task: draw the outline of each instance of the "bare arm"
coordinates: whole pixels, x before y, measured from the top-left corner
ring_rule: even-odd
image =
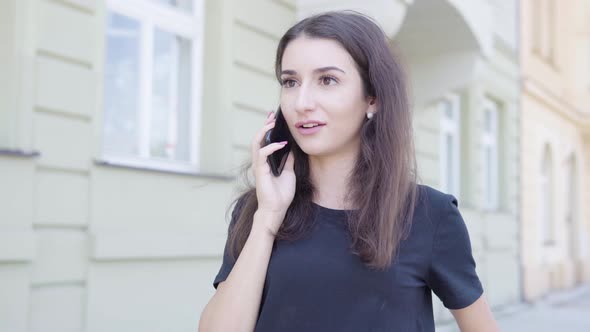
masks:
[[[482,296],[472,304],[465,308],[456,310],[450,310],[456,320],[461,332],[498,332],[500,331],[483,293]]]
[[[253,228],[236,262],[226,280],[220,283],[215,293],[202,312],[199,324],[199,332],[226,332],[239,331],[250,332],[254,330],[259,310],[263,288],[274,240],[272,233],[263,225],[275,218],[283,218],[280,216],[257,211],[254,216]]]
[[[275,126],[274,113],[270,113],[264,125],[257,133],[252,142],[252,167],[256,181],[257,209],[254,215],[251,230],[247,240],[240,254],[225,281],[219,284],[215,293],[202,312],[199,324],[199,332],[253,332],[258,317],[263,289],[274,240],[294,196],[296,181],[294,169],[294,157],[293,152],[289,152],[284,168],[280,176],[276,177],[272,175],[270,167],[267,162],[268,155],[285,147],[285,143],[277,142],[262,146],[264,135]]]

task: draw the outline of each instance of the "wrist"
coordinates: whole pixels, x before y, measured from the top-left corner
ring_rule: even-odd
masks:
[[[275,234],[267,227],[263,225],[257,225],[255,222],[252,227],[250,235],[252,236],[261,237],[267,239],[274,240],[275,238]]]
[[[267,219],[275,220],[278,219],[283,219],[285,215],[285,212],[283,211],[268,210],[262,209],[257,209],[254,215],[256,217]]]
[[[281,224],[285,214],[284,213],[276,212],[271,211],[257,210],[254,215],[252,228],[252,232],[261,233],[269,237],[275,238],[277,230],[275,232],[273,225]]]

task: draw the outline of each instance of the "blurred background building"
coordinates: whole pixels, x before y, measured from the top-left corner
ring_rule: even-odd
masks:
[[[0,331],[196,331],[200,313],[214,292],[212,282],[219,268],[227,230],[226,208],[236,193],[239,167],[249,156],[250,141],[269,111],[278,107],[279,86],[274,76],[275,49],[280,36],[300,18],[325,10],[354,9],[373,16],[396,45],[406,64],[412,84],[416,146],[422,182],[455,195],[468,227],[479,274],[491,306],[496,311],[524,301],[535,301],[554,289],[571,287],[590,280],[588,240],[590,236],[589,216],[583,203],[588,201],[590,141],[590,21],[588,1],[422,0],[363,1],[344,0],[3,0],[0,4]],[[453,319],[438,301],[434,310],[439,327]]]
[[[520,53],[522,90],[521,101],[522,170],[521,241],[524,296],[526,300],[535,300],[553,290],[571,287],[581,282],[590,280],[589,232],[590,212],[587,207],[590,195],[590,1],[574,0],[564,2],[551,0],[522,0],[521,26],[522,36]]]

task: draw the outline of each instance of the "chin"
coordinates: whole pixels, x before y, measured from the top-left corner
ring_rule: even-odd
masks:
[[[299,144],[299,146],[303,152],[310,156],[316,156],[325,155],[327,151],[325,146],[320,146],[316,144]]]

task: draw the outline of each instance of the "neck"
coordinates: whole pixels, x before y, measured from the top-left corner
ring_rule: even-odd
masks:
[[[353,209],[350,205],[345,202],[345,195],[348,190],[347,186],[349,178],[356,162],[356,154],[351,154],[324,156],[309,156],[310,172],[311,180],[314,185],[316,190],[313,201],[322,206],[334,209]]]

